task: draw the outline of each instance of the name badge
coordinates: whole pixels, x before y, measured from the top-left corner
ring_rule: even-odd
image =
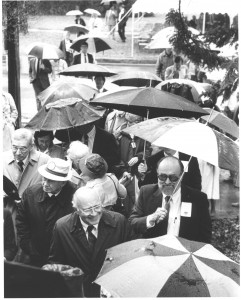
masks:
[[[184,202],[182,202],[181,205],[181,216],[184,217],[191,217],[192,207],[192,203]]]

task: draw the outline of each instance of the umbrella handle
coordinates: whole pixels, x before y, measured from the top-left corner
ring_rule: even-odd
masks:
[[[143,157],[144,162],[145,161],[146,147],[146,140],[144,140],[144,144]],[[147,121],[149,118],[149,108],[147,111]]]
[[[214,110],[214,105],[213,107],[208,118],[208,119],[205,124],[207,126],[211,117]]]

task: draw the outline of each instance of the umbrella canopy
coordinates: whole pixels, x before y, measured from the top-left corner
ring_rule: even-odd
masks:
[[[79,10],[72,10],[68,12],[65,14],[69,16],[83,15],[83,13]]]
[[[112,48],[110,45],[111,41],[108,39],[103,37],[87,35],[82,35],[84,36],[81,36],[73,42],[73,43],[70,48],[71,48],[77,51],[80,51],[80,48],[83,43],[86,42],[88,43],[88,51],[90,51],[92,53],[97,53],[101,51],[107,50]]]
[[[137,87],[150,86],[154,87],[159,83],[161,82],[161,79],[156,75],[150,72],[138,71],[132,71],[128,72],[123,72],[111,78],[110,79],[111,82],[121,86],[133,86]]]
[[[88,101],[93,98],[96,93],[98,93],[98,91],[94,88],[80,82],[82,81],[77,78],[73,78],[67,77],[65,78],[61,79],[52,83],[49,87],[40,93],[38,97],[41,102],[42,105],[54,102],[57,100],[69,98],[80,98],[85,100]]]
[[[158,84],[155,88],[159,89],[160,90],[165,90],[166,92],[168,85],[169,87],[169,88],[173,87],[173,84],[177,84],[181,86],[179,86],[180,93],[178,93],[179,95],[184,97],[185,98],[186,98],[184,94],[185,93],[185,89],[182,89],[181,85],[188,85],[191,89],[190,91],[193,99],[196,103],[200,101],[201,100],[199,96],[206,92],[206,91],[212,87],[212,85],[210,84],[206,84],[209,86],[204,86],[197,82],[187,79],[171,79],[163,81],[162,82]]]
[[[238,144],[225,135],[214,130],[208,126],[197,122],[186,122],[184,120],[182,124],[172,124],[172,122],[169,123],[165,133],[161,135],[158,139],[153,142],[153,145],[160,147],[164,147],[172,149],[201,159],[211,164],[227,170],[238,171],[239,167],[239,149]]]
[[[109,3],[114,1],[111,0],[102,0],[101,3],[102,4],[111,4]],[[113,2],[119,3],[123,2],[123,0],[116,0]]]
[[[110,293],[112,297],[128,298],[135,297],[197,297],[240,296],[240,291],[239,280],[240,266],[209,244],[201,243],[170,235],[163,236],[151,239],[139,239],[124,243],[108,249],[104,264],[95,282]]]
[[[54,45],[45,43],[36,43],[31,49],[28,54],[29,55],[34,56],[40,59],[57,59],[64,58],[64,54],[59,48]]]
[[[71,33],[76,34],[80,32],[86,33],[85,34],[89,32],[88,28],[85,26],[78,24],[72,24],[70,25],[65,27],[64,29],[65,31],[69,31]]]
[[[88,8],[83,11],[87,14],[94,15],[92,14],[96,14],[97,16],[101,16],[101,13],[100,12],[96,10],[91,8]]]
[[[86,63],[84,64],[78,64],[71,66],[67,68],[63,71],[59,73],[60,75],[71,76],[91,76],[102,75],[105,77],[116,75],[116,73],[110,71],[105,67],[96,64]]]
[[[239,128],[235,122],[231,119],[227,117],[223,114],[211,109],[208,108],[204,110],[206,110],[212,115],[210,116],[202,116],[201,119],[218,128],[234,137],[235,138],[239,138]]]
[[[105,107],[125,111],[145,117],[147,116],[147,112],[149,111],[149,117],[151,118],[161,116],[167,116],[167,115],[183,117],[196,117],[207,114],[207,112],[194,103],[191,102],[179,96],[173,94],[158,90],[155,88],[150,87],[148,88],[138,88],[121,91],[113,93],[109,95],[98,98],[98,100],[93,100],[91,103]]]
[[[91,105],[87,101],[77,98],[69,98],[67,99],[61,99],[54,102],[48,104],[41,109],[30,121],[25,127],[28,128],[38,130],[44,130],[49,131],[65,129],[72,128],[78,126],[84,125],[95,121],[100,119],[103,115],[105,110],[98,110]]]

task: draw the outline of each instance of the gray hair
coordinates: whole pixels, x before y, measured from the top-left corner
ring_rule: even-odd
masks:
[[[19,140],[27,140],[29,143],[29,145],[33,145],[34,142],[33,133],[30,129],[24,128],[20,128],[16,130],[15,130],[13,135],[13,139],[12,137],[13,141],[14,139]]]
[[[76,210],[81,209],[81,199],[82,199],[87,196],[89,196],[94,193],[96,197],[98,197],[100,201],[101,205],[102,203],[101,195],[98,192],[98,190],[92,187],[87,186],[83,186],[76,190],[76,191],[73,196],[72,200],[72,204],[73,206]]]
[[[69,148],[67,151],[68,156],[72,159],[70,160],[75,160],[80,159],[90,154],[88,146],[83,143],[80,141],[74,141],[70,143]]]

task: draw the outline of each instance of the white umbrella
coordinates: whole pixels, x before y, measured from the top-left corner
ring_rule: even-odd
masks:
[[[69,16],[83,15],[83,13],[79,10],[72,10],[68,12],[65,14]]]
[[[91,15],[96,14],[97,16],[101,16],[101,13],[98,11],[94,9],[90,8],[86,9],[85,8],[84,12]]]
[[[43,59],[59,59],[64,57],[64,53],[57,47],[55,45],[44,43],[34,43],[31,47],[28,53],[28,55],[38,57],[36,58]]]

